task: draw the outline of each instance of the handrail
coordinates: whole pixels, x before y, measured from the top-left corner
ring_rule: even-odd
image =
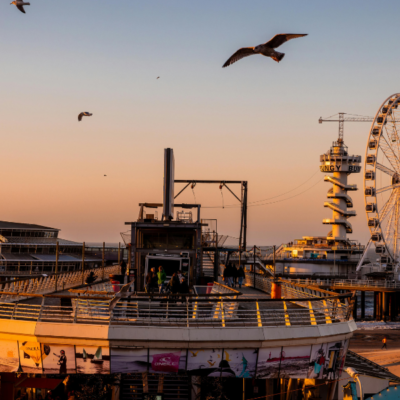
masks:
[[[351,307],[342,304],[337,297],[333,303],[318,304],[311,299],[296,299],[296,302],[300,300],[306,300],[304,307],[290,305],[291,299],[272,302],[274,308],[264,307],[268,302],[247,299],[235,300],[223,299],[219,301],[209,302],[205,299],[201,301],[185,302],[178,304],[175,300],[171,302],[150,302],[138,299],[134,302],[129,304],[124,301],[118,303],[114,309],[110,310],[107,302],[88,299],[75,298],[71,307],[60,306],[15,304],[11,303],[0,303],[0,318],[4,320],[8,319],[47,322],[54,322],[67,324],[74,323],[117,325],[125,324],[130,326],[201,327],[249,327],[253,328],[272,327],[308,326],[346,322],[351,318]]]

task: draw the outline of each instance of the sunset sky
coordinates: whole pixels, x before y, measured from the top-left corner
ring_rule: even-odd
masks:
[[[323,182],[324,173],[318,172],[320,155],[326,152],[337,137],[337,123],[318,125],[318,118],[341,112],[374,116],[379,106],[389,95],[400,91],[398,68],[399,63],[400,5],[398,1],[315,1],[159,0],[136,1],[132,0],[70,0],[66,1],[32,0],[24,15],[8,2],[0,3],[0,50],[2,65],[0,74],[1,172],[1,220],[48,225],[62,229],[61,237],[74,240],[118,242],[125,222],[137,220],[139,202],[162,202],[163,148],[174,148],[177,179],[249,180],[249,202],[273,197],[291,191],[270,201],[285,199],[313,187],[305,193],[285,201],[249,208],[249,244],[268,245],[286,242],[305,235],[326,235],[330,228],[322,224],[322,219],[331,217],[331,211],[323,206],[330,185]],[[239,48],[264,43],[277,33],[309,33],[307,37],[290,41],[277,50],[287,54],[280,64],[261,56],[248,57],[225,69],[221,65]],[[358,215],[350,220],[355,233],[349,236],[364,243],[368,240],[361,173],[349,176],[349,183],[358,183],[360,190],[352,195]],[[239,209],[203,208],[202,218],[218,218],[219,233],[239,237]],[[364,156],[370,124],[349,122],[345,127],[345,141],[351,153]],[[205,206],[222,206],[222,196],[217,186],[197,186],[194,191],[188,190],[179,198],[180,202],[198,202]],[[77,116],[82,111],[93,112],[93,116],[78,123]],[[235,204],[236,200],[224,189],[224,204]]]

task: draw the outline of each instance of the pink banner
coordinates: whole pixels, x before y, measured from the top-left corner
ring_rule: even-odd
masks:
[[[167,353],[153,354],[152,356],[151,369],[158,372],[170,372],[177,373],[179,369],[179,363],[180,359],[181,351],[177,351],[179,352]]]

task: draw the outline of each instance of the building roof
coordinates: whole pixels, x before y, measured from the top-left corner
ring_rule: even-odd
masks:
[[[55,263],[56,259],[56,255],[52,254],[29,254],[7,253],[2,253],[0,256],[0,261],[19,262],[36,262],[40,261],[45,262],[51,262]],[[58,258],[59,262],[73,262],[78,263],[82,261],[82,258],[67,254],[60,254]],[[103,258],[91,256],[85,256],[85,262],[101,262]]]
[[[351,367],[355,369],[360,375],[364,375],[371,376],[382,379],[386,379],[394,383],[400,383],[400,377],[393,374],[386,368],[349,350],[348,350],[345,363],[345,367]]]
[[[82,243],[63,239],[59,238],[55,238],[33,237],[24,237],[8,236],[4,236],[8,241],[0,244],[9,245],[15,244],[19,245],[23,244],[30,245],[54,245],[55,247],[57,240],[59,243],[59,245],[66,246],[70,245],[77,246],[82,246]]]
[[[48,227],[40,225],[24,223],[18,223],[6,221],[0,221],[0,229],[13,229],[34,230],[46,230],[59,231],[59,229],[55,228]]]

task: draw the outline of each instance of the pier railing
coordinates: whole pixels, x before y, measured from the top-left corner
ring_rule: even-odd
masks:
[[[20,280],[4,282],[0,283],[0,302],[16,301],[16,297],[12,295],[8,295],[3,293],[10,293],[15,294],[20,293],[24,293],[24,295],[19,295],[18,300],[26,299],[29,298],[29,294],[45,294],[54,292],[56,289],[56,275],[52,275]],[[95,283],[102,280],[103,268],[98,268],[85,270],[82,278],[82,271],[58,274],[57,277],[57,291],[69,289],[80,285],[92,271],[97,277]],[[108,279],[109,274],[118,274],[120,271],[120,266],[117,265],[113,266],[104,267],[104,275],[105,279]]]
[[[353,279],[355,280],[345,279],[318,279],[314,280],[310,279],[297,279],[292,281],[299,284],[315,286],[334,286],[338,287],[371,288],[371,292],[374,288],[379,289],[385,288],[390,289],[400,289],[400,284],[399,282],[383,280],[378,281],[370,280],[361,280]]]
[[[333,292],[321,289],[317,287],[311,287],[305,283],[297,282],[300,280],[292,281],[281,278],[277,280],[281,287],[281,293],[282,299],[291,299],[292,303],[305,308],[316,307],[322,309],[326,308],[331,309],[336,307],[343,308],[344,312],[353,307],[352,302],[350,297],[344,298],[339,304],[332,300],[337,294]],[[271,293],[272,289],[273,280],[263,275],[246,272],[245,277],[245,282],[248,286],[252,286],[267,293]],[[314,305],[308,302],[313,299]]]
[[[221,328],[238,327],[246,328],[305,326],[325,325],[349,321],[352,317],[352,302],[347,302],[351,294],[320,298],[302,297],[282,299],[237,299],[227,298],[220,294],[215,294],[209,297],[193,296],[138,296],[119,299],[116,305],[110,307],[110,299],[82,296],[73,299],[73,307],[46,305],[46,296],[42,296],[42,305],[0,302],[0,320],[15,320],[49,322],[69,324],[80,324],[122,325],[144,327],[217,327]]]

